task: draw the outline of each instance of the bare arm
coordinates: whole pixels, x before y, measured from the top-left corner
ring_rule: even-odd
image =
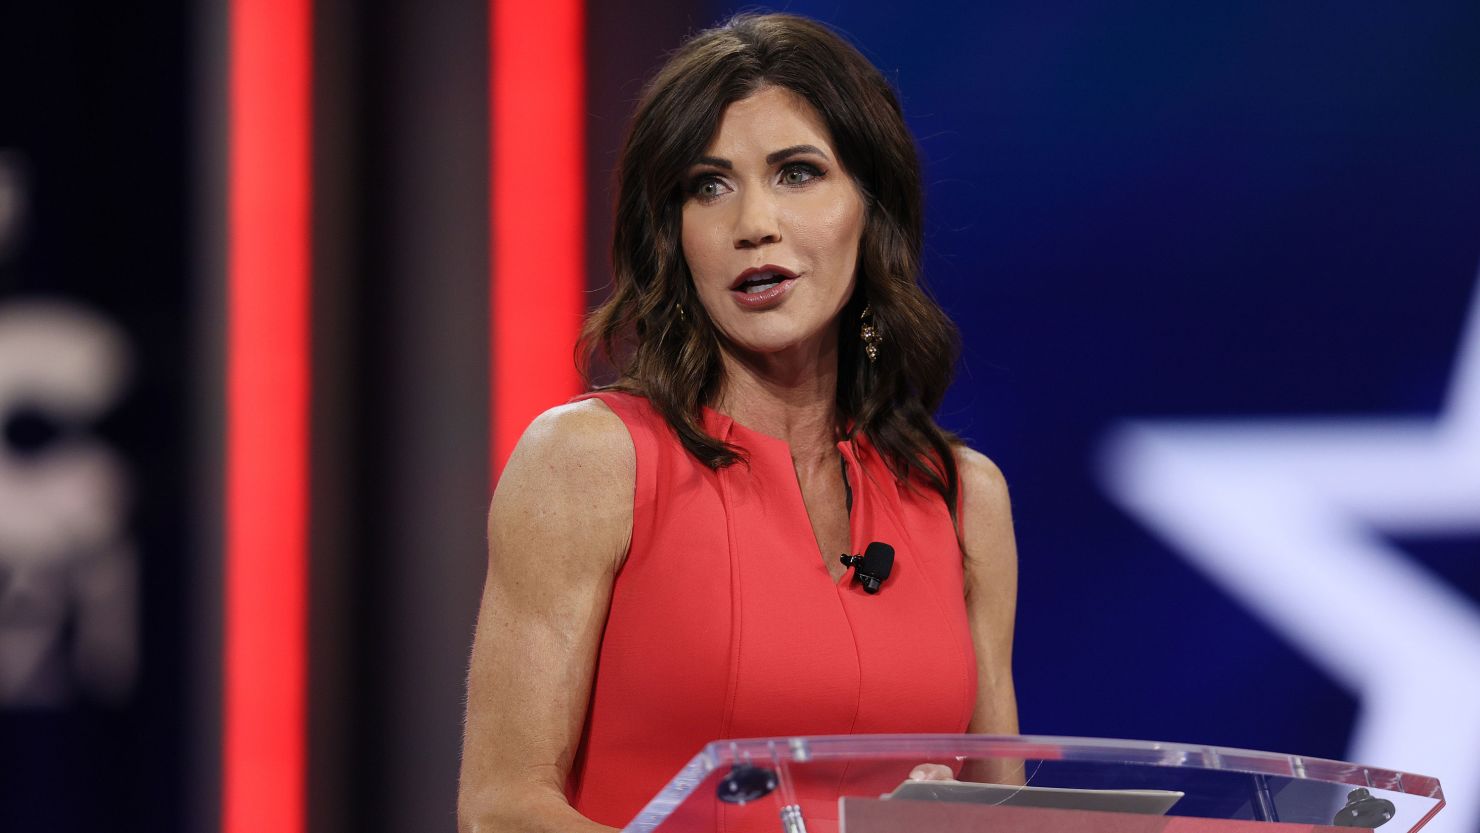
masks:
[[[458,808],[459,830],[466,833],[515,831],[581,833],[613,830],[585,819],[568,804],[564,790],[586,717],[595,664],[616,570],[625,556],[631,533],[635,464],[632,442],[619,418],[598,401],[587,401],[551,410],[532,423],[515,450],[497,486],[489,516],[489,565],[472,652]]]
[[[965,589],[969,620],[976,654],[978,686],[975,708],[968,730],[972,734],[1018,735],[1018,717],[1011,663],[1017,591],[1017,558],[1008,492],[1002,473],[989,458],[962,446],[957,453],[963,497],[958,522],[965,554]],[[1021,762],[1002,760],[969,766],[963,774],[974,780],[1022,784]]]
[[[1018,731],[1017,710],[1011,670],[1011,658],[1017,591],[1017,559],[1007,487],[1001,472],[992,461],[977,452],[964,448],[958,451],[963,497],[958,521],[965,553],[965,591],[972,636],[977,658],[978,684],[976,707],[968,729],[970,733],[1015,735]]]

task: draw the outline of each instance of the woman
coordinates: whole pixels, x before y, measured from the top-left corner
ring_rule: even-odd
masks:
[[[791,15],[741,16],[684,44],[654,79],[638,107],[619,169],[612,297],[588,321],[586,337],[619,370],[618,383],[538,417],[522,438],[497,488],[490,515],[490,563],[473,653],[460,803],[463,830],[600,830],[624,825],[706,741],[723,737],[880,732],[1017,732],[1010,664],[1016,562],[1006,490],[996,466],[940,429],[931,418],[948,385],[955,349],[954,327],[918,285],[922,235],[919,163],[896,98],[881,74],[851,46],[817,23]],[[894,570],[875,596],[851,579],[840,557],[877,541],[895,548]]]

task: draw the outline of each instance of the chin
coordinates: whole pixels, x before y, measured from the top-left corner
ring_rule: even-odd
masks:
[[[820,332],[805,333],[792,330],[770,329],[726,335],[733,348],[741,352],[756,355],[775,355],[800,347],[820,336]]]
[[[804,347],[826,337],[836,338],[836,329],[819,311],[798,309],[777,309],[759,313],[717,316],[710,318],[724,343],[731,349],[741,353],[762,356],[773,355]]]
[[[735,346],[737,350],[745,354],[760,356],[770,356],[784,353],[789,349],[798,345],[794,342],[771,342],[753,343],[737,342]]]

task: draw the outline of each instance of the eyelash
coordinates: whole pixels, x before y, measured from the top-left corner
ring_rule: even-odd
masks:
[[[805,162],[794,162],[786,164],[781,170],[781,176],[784,178],[788,174],[794,171],[800,171],[808,174],[808,179],[800,183],[796,183],[797,186],[803,185],[816,179],[820,179],[825,176],[824,172],[816,166]]]
[[[784,185],[788,185],[784,180],[787,175],[797,171],[807,174],[807,179],[787,186],[797,188],[805,187],[812,182],[825,177],[826,173],[815,165],[803,162],[791,162],[782,166],[780,173]],[[720,178],[718,174],[710,173],[706,173],[695,176],[689,183],[685,192],[691,197],[698,199],[702,202],[706,202],[716,198],[721,195],[704,195],[701,190],[707,183],[718,182]]]

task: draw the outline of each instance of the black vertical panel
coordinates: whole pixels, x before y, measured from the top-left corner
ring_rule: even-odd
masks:
[[[81,417],[41,395],[28,405],[12,389],[0,419],[0,442],[17,483],[36,482],[74,453],[107,460],[122,484],[118,531],[100,545],[66,521],[94,492],[75,478],[56,478],[26,495],[38,507],[33,518],[79,540],[53,546],[46,557],[20,556],[14,535],[0,539],[0,664],[24,678],[0,706],[0,822],[5,831],[181,831],[189,781],[183,765],[190,702],[186,594],[190,592],[185,513],[188,284],[186,7],[175,1],[132,8],[86,1],[0,5],[0,147],[7,169],[20,172],[24,227],[0,255],[0,310],[11,326],[18,320],[45,321],[41,304],[62,315],[37,330],[31,344],[53,344],[53,353],[11,348],[3,360],[36,376],[63,377],[83,331],[113,333],[131,371],[114,375],[123,384],[99,412]],[[11,638],[29,629],[48,633],[39,662],[32,664]],[[106,616],[105,640],[87,623]]]
[[[189,260],[192,267],[188,343],[192,346],[185,361],[190,426],[188,447],[190,494],[180,507],[193,556],[188,567],[185,656],[190,668],[190,708],[180,716],[189,726],[185,752],[187,787],[184,830],[205,831],[219,830],[222,764],[224,604],[225,429],[226,425],[227,205],[229,30],[229,0],[210,0],[195,5],[188,24],[191,116],[188,198],[192,207]]]
[[[368,294],[361,276],[365,265],[360,208],[373,193],[360,177],[365,138],[361,101],[371,93],[360,80],[362,23],[358,4],[349,0],[316,0],[313,11],[312,262],[310,462],[308,706],[307,747],[307,829],[315,833],[338,833],[352,829],[346,809],[357,801],[352,754],[357,712],[353,673],[358,623],[353,616],[357,572],[366,566],[364,526],[366,492],[356,460],[366,453],[363,395],[361,325]]]
[[[488,67],[486,5],[476,2],[425,4],[401,0],[360,4],[359,147],[354,190],[360,231],[358,265],[346,286],[358,309],[355,407],[345,417],[357,421],[353,508],[356,546],[343,560],[343,585],[352,588],[353,675],[345,695],[351,713],[348,822],[356,832],[453,829],[465,669],[484,566],[484,520],[488,495]]]

